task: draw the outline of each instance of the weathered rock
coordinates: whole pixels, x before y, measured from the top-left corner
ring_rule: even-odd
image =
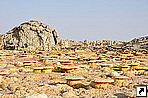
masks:
[[[66,92],[64,93],[63,94],[63,98],[80,98],[74,94],[70,92]]]
[[[3,46],[2,39],[2,35],[0,35],[0,48],[1,50]]]
[[[22,23],[21,25],[16,27],[9,31],[5,34],[3,34],[1,38],[2,40],[3,48],[6,49],[25,49],[23,48],[32,49],[41,49],[46,50],[44,49],[49,49],[53,46],[57,44],[59,41],[59,39],[58,32],[54,29],[47,25],[42,23],[39,21],[30,21],[28,22]]]
[[[29,95],[22,97],[25,98],[47,98],[49,97],[45,94],[31,94],[33,95]]]
[[[144,37],[136,38],[128,42],[120,41],[116,41],[104,40],[88,41],[87,40],[81,41],[65,40],[60,40],[59,45],[62,49],[77,50],[86,50],[84,51],[88,50],[87,51],[89,50],[94,51],[100,49],[98,50],[102,50],[102,53],[106,53],[111,54],[108,50],[112,50],[127,51],[129,49],[135,49],[133,50],[142,49],[137,51],[141,51],[144,51],[142,52],[147,53],[148,45],[147,46],[148,42],[148,37],[146,36]],[[107,51],[104,51],[105,50]]]
[[[141,49],[139,48],[144,49],[148,49],[148,36],[144,36],[146,37],[135,38],[132,40],[128,42],[127,42],[125,46],[130,47],[134,49]]]

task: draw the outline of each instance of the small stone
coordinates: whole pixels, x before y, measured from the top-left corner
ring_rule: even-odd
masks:
[[[47,98],[49,97],[45,94],[34,94],[30,95],[26,95],[22,98]]]
[[[64,93],[63,94],[63,98],[80,98],[74,94],[70,92],[66,92]]]

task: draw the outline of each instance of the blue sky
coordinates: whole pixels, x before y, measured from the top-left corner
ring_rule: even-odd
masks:
[[[148,35],[148,0],[1,0],[0,3],[0,33],[4,33],[16,26],[24,22],[31,20],[38,20],[49,25],[54,28],[59,32],[61,39],[82,40],[91,40],[89,41],[98,40],[104,40],[102,39],[111,40],[117,40],[128,41],[136,37],[139,37]]]

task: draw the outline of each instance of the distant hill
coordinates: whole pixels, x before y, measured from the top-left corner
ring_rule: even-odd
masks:
[[[135,38],[132,40],[128,42],[127,42],[125,46],[132,47],[130,48],[139,49],[137,48],[142,49],[147,49],[148,51],[148,36],[144,36],[146,37]]]

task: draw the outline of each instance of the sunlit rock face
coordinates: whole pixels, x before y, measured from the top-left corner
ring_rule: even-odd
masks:
[[[127,45],[130,46],[134,47],[132,48],[136,48],[139,49],[137,48],[146,49],[148,50],[148,36],[144,36],[146,37],[135,38],[129,42],[128,43]]]
[[[24,48],[35,49],[41,48],[41,47],[45,49],[49,49],[50,47],[55,45],[58,44],[59,40],[58,32],[54,29],[49,26],[49,25],[42,23],[39,21],[30,21],[28,22],[22,23],[22,24],[18,26],[7,32],[7,33],[2,35],[2,40],[3,48],[6,49],[20,49]]]

